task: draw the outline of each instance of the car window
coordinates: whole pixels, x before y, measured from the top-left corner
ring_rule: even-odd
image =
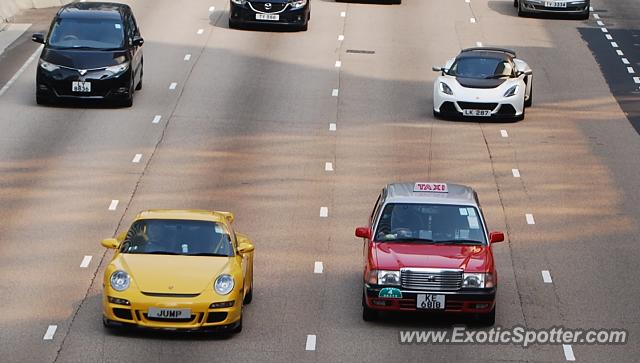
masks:
[[[390,203],[385,206],[380,216],[375,235],[377,241],[407,241],[440,242],[468,244],[486,244],[486,239],[481,217],[476,207],[452,205],[426,204]]]
[[[509,77],[513,72],[513,65],[508,61],[497,58],[483,57],[464,57],[456,60],[451,67],[448,72],[449,75],[467,78],[480,78],[478,79]]]
[[[234,256],[230,235],[225,226],[220,223],[205,221],[179,220],[152,220],[141,220],[134,222],[126,235],[121,248],[121,253],[146,254],[206,255]]]
[[[124,43],[124,27],[121,21],[117,19],[85,18],[68,18],[56,18],[53,24],[48,42],[49,46],[56,48],[67,48],[71,49],[75,48],[104,49],[121,48]]]

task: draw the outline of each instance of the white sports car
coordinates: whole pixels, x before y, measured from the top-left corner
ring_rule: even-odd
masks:
[[[515,52],[506,49],[481,47],[465,49],[455,58],[448,61],[444,67],[433,67],[434,71],[441,72],[434,82],[433,113],[437,117],[503,118],[521,120],[525,115],[525,107],[531,106],[533,100],[532,71],[527,63],[517,58]]]

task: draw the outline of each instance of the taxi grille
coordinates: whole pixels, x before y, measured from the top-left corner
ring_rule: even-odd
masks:
[[[413,269],[401,269],[401,284],[403,288],[408,289],[420,290],[439,291],[453,291],[461,289],[463,276],[461,270]]]

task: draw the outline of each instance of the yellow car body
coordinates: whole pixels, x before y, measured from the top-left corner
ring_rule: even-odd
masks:
[[[233,232],[233,213],[226,212],[191,210],[150,210],[138,213],[129,231],[114,238],[102,240],[102,246],[116,250],[113,258],[105,270],[103,285],[103,321],[106,327],[131,326],[149,328],[179,330],[209,330],[239,332],[242,327],[242,307],[252,299],[254,246],[247,236]],[[132,245],[133,237],[129,237],[135,226],[157,223],[170,224],[196,223],[209,227],[209,221],[215,224],[215,231],[221,233],[230,240],[229,256],[174,254],[158,254],[139,252]],[[188,251],[190,242],[187,237],[174,236],[181,244],[182,252]],[[226,295],[216,291],[219,277],[223,288],[233,287]],[[228,276],[233,277],[233,284],[229,283]],[[154,237],[160,241],[169,237]],[[126,285],[125,290],[117,291]],[[178,231],[185,233],[179,226]]]

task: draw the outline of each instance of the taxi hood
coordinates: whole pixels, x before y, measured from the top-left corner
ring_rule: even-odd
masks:
[[[377,263],[377,269],[386,270],[399,270],[406,267],[423,268],[462,269],[466,272],[490,272],[493,268],[493,258],[491,250],[489,246],[461,245],[441,245],[421,243],[377,242],[374,246]]]
[[[168,255],[132,254],[120,254],[113,263],[128,272],[134,284],[143,292],[177,294],[199,294],[208,288],[213,290],[213,282],[220,274],[229,270],[232,258],[228,257]]]

